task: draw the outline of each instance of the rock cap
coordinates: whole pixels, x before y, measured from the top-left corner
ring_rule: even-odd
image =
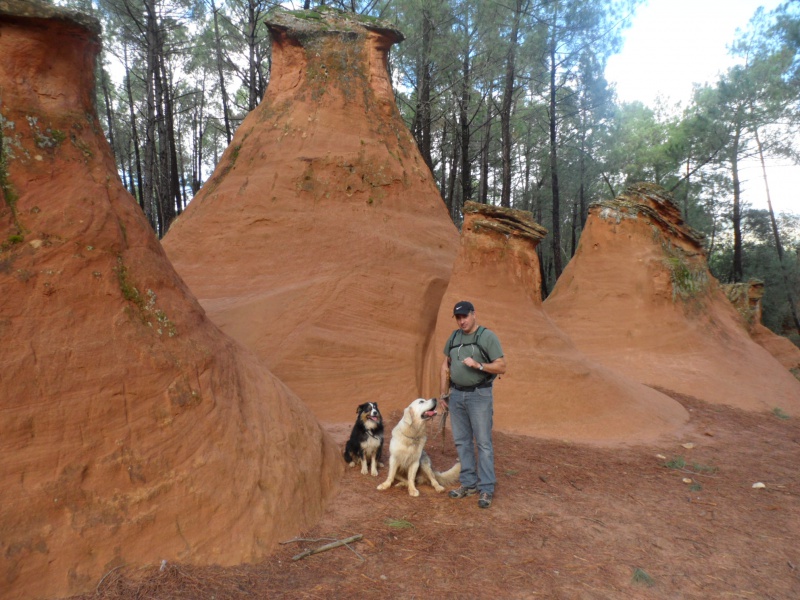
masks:
[[[101,24],[96,18],[77,11],[44,3],[40,0],[0,0],[0,18],[7,17],[33,19],[49,19],[71,23],[88,30],[99,37],[101,31]]]
[[[597,212],[601,218],[615,217],[618,222],[623,218],[634,218],[640,214],[644,215],[667,234],[682,241],[704,255],[704,235],[685,223],[673,198],[667,191],[657,184],[641,182],[628,186],[620,195],[613,199],[593,202],[589,205],[590,212]]]
[[[279,31],[293,38],[301,38],[311,33],[319,33],[332,35],[339,34],[350,34],[354,33],[363,34],[369,31],[375,31],[390,38],[395,43],[403,41],[406,37],[389,21],[323,6],[308,10],[291,10],[281,7],[276,7],[268,13],[265,22],[271,32]]]
[[[531,212],[468,201],[464,205],[464,214],[476,215],[472,221],[473,231],[478,233],[482,227],[488,228],[506,235],[528,238],[537,243],[547,235],[548,231],[533,219]]]

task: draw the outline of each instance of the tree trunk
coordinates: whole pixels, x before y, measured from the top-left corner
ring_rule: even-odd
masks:
[[[136,183],[136,188],[135,190],[132,182],[131,184],[131,193],[137,200],[140,206],[144,211],[142,162],[140,152],[140,145],[135,108],[131,84],[131,74],[129,68],[127,49],[127,45],[123,43],[123,51],[125,74],[126,89],[128,100],[129,114],[131,122],[131,127],[133,151],[135,159]],[[133,176],[133,172],[131,172],[131,177]]]
[[[136,184],[134,182],[134,166],[132,160],[134,153],[129,150],[127,158],[128,158],[129,187],[129,190],[133,198],[139,203],[140,193],[136,188]],[[141,175],[140,167],[137,163],[137,167],[139,170],[139,178]],[[136,150],[137,160],[138,163],[138,147]]]
[[[452,152],[450,170],[448,180],[448,189],[446,203],[451,214],[462,215],[461,207],[464,204],[456,201],[455,195],[456,183],[456,176],[458,171],[459,157],[459,143],[455,134],[452,145]]]
[[[539,268],[541,284],[541,299],[544,301],[548,297],[549,293],[549,288],[547,280],[547,271],[544,262],[543,250],[539,244],[536,250],[538,255],[539,261]]]
[[[532,130],[531,132],[532,125],[531,120],[527,120],[524,157],[525,161],[523,183],[523,201],[522,206],[523,210],[532,211],[531,171],[533,162],[532,157],[532,145],[531,140]]]
[[[584,122],[581,132],[581,137],[579,163],[579,195],[578,202],[580,226],[581,233],[584,230],[588,212],[585,191],[585,181],[586,177],[585,168],[586,144],[586,127]],[[575,247],[574,239],[570,255],[574,257]],[[573,223],[573,238],[575,225]]]
[[[194,144],[195,145],[194,152],[192,183],[192,188],[194,195],[198,192],[202,184],[203,141],[205,130],[204,124],[205,120],[205,114],[204,110],[206,95],[205,97],[206,76],[204,71],[201,90],[201,94],[199,106],[195,115],[196,123],[196,130]]]
[[[114,136],[114,125],[111,102],[112,104],[107,74],[104,68],[100,67],[100,74],[101,86],[103,93],[106,110],[106,114],[108,130],[108,135],[109,143],[115,155],[116,155],[118,150],[115,143]],[[117,157],[117,163],[121,162],[119,157]]]
[[[415,113],[415,125],[412,130],[416,138],[420,152],[428,167],[433,172],[431,133],[431,58],[430,58],[434,32],[434,27],[430,11],[425,7],[422,12],[422,53],[418,63],[417,71],[418,91],[417,105]]]
[[[733,186],[733,207],[732,222],[734,237],[734,250],[732,270],[732,277],[734,284],[742,281],[743,274],[742,236],[741,229],[741,209],[740,184],[738,164],[738,157],[741,134],[741,126],[737,123],[735,130],[731,155],[731,162]]]
[[[754,132],[758,150],[762,171],[766,194],[769,215],[779,261],[782,277],[786,291],[788,300],[796,331],[800,334],[800,318],[798,318],[797,306],[788,277],[786,267],[784,260],[782,243],[780,237],[777,223],[772,205],[765,164],[763,149],[758,132],[758,128],[754,128]]]
[[[483,143],[481,148],[479,190],[479,202],[483,204],[488,204],[488,191],[489,161],[491,138],[492,108],[493,105],[491,99],[493,90],[490,86],[487,104],[487,117],[484,126],[484,130]]]
[[[462,86],[461,99],[459,109],[459,114],[461,146],[461,181],[462,199],[461,204],[472,199],[471,161],[469,156],[470,134],[469,110],[471,85],[470,74],[470,57],[468,49],[464,55],[462,66]]]
[[[577,237],[578,222],[579,218],[578,213],[578,202],[572,202],[573,211],[572,209],[571,228],[570,253],[570,259],[574,256],[576,248],[578,236]],[[583,185],[581,182],[581,188]]]
[[[522,9],[522,0],[516,0],[512,26],[509,42],[509,48],[506,63],[505,81],[501,112],[501,149],[502,157],[501,196],[500,205],[504,207],[511,207],[511,183],[512,167],[511,152],[512,148],[511,129],[511,119],[513,108],[513,102],[515,78],[515,62],[519,27]]]
[[[218,10],[215,4],[214,0],[212,0],[211,5],[214,18],[214,24],[217,68],[218,72],[223,110],[223,115],[227,142],[229,146],[232,139],[232,134],[229,116],[229,101],[225,85],[223,67],[223,60],[221,44],[221,39],[218,24]]]
[[[561,248],[560,215],[560,199],[558,175],[557,144],[556,83],[556,72],[557,68],[556,57],[556,25],[554,21],[552,28],[549,52],[550,65],[550,91],[549,114],[550,158],[552,198],[552,227],[551,231],[552,237],[553,264],[556,278],[560,277],[562,271]]]
[[[168,169],[165,173],[165,179],[167,186],[162,196],[163,212],[163,219],[161,223],[161,236],[165,235],[177,214],[177,208],[181,204],[179,168],[177,153],[177,148],[174,121],[174,113],[172,95],[174,87],[166,84],[170,83],[167,72],[163,51],[160,56],[161,78],[164,85],[163,96],[165,122],[164,127],[166,135],[162,144],[165,148]]]
[[[146,16],[146,72],[145,76],[146,96],[146,104],[144,152],[144,184],[142,198],[144,212],[154,231],[158,233],[158,225],[155,198],[157,174],[156,169],[156,116],[154,82],[157,72],[157,24],[153,0],[145,0]]]
[[[689,224],[688,218],[689,212],[689,201],[690,183],[690,179],[691,171],[690,173],[691,159],[691,149],[686,161],[685,189],[683,201],[683,217],[685,222]]]
[[[163,38],[159,30],[155,38],[157,42],[155,56],[156,64],[153,80],[155,87],[156,126],[157,136],[157,153],[158,159],[156,169],[158,186],[154,196],[158,216],[156,232],[160,239],[166,232],[166,224],[170,219],[170,212],[174,217],[174,208],[170,209],[172,202],[171,177],[171,161],[170,144],[167,123],[166,99],[168,92],[162,72],[163,62]]]
[[[248,107],[250,111],[256,108],[259,100],[258,91],[260,65],[257,63],[256,34],[259,12],[257,9],[257,0],[248,0],[247,13],[247,24],[248,62],[248,68],[248,89],[249,93],[248,102]]]

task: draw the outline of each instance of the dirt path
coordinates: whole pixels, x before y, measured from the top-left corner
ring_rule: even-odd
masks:
[[[200,568],[180,565],[110,573],[90,598],[425,598],[559,598],[570,599],[671,598],[694,599],[723,598],[800,599],[800,421],[766,413],[758,414],[706,404],[685,396],[674,396],[692,413],[691,427],[682,438],[644,447],[597,448],[497,433],[494,440],[498,481],[493,508],[480,510],[474,498],[454,501],[424,485],[416,500],[397,487],[381,493],[374,488],[380,480],[347,470],[339,493],[317,526],[302,536],[315,541],[286,543],[265,563],[227,568]],[[441,439],[431,435],[427,448],[437,469],[448,468],[456,458],[450,439],[443,452]],[[363,540],[297,561],[291,558],[303,550],[361,533]],[[387,415],[388,432],[400,415]],[[757,481],[766,484],[762,490],[751,487]]]

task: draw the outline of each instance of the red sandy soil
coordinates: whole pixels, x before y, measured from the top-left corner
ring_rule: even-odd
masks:
[[[493,507],[479,510],[474,497],[454,501],[424,485],[419,498],[410,498],[403,488],[377,492],[377,480],[350,468],[343,476],[338,493],[320,522],[295,540],[287,540],[274,555],[263,563],[226,568],[186,566],[179,564],[109,572],[97,586],[97,593],[74,598],[320,598],[643,598],[740,598],[783,599],[800,597],[800,518],[800,475],[796,466],[800,450],[800,421],[703,402],[688,396],[669,394],[689,411],[692,421],[683,435],[644,445],[602,448],[500,433],[494,435],[498,481]],[[444,447],[433,423],[427,448],[437,469],[448,468],[456,457],[449,437]],[[296,561],[294,555],[359,533],[362,540]],[[345,439],[347,426],[328,427],[339,440]],[[399,413],[386,417],[390,430]],[[757,481],[766,484],[762,490],[751,487]]]

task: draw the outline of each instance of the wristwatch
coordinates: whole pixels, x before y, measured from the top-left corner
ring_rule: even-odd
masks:
[[[483,364],[479,363],[479,370],[483,371],[484,369],[484,368]]]

